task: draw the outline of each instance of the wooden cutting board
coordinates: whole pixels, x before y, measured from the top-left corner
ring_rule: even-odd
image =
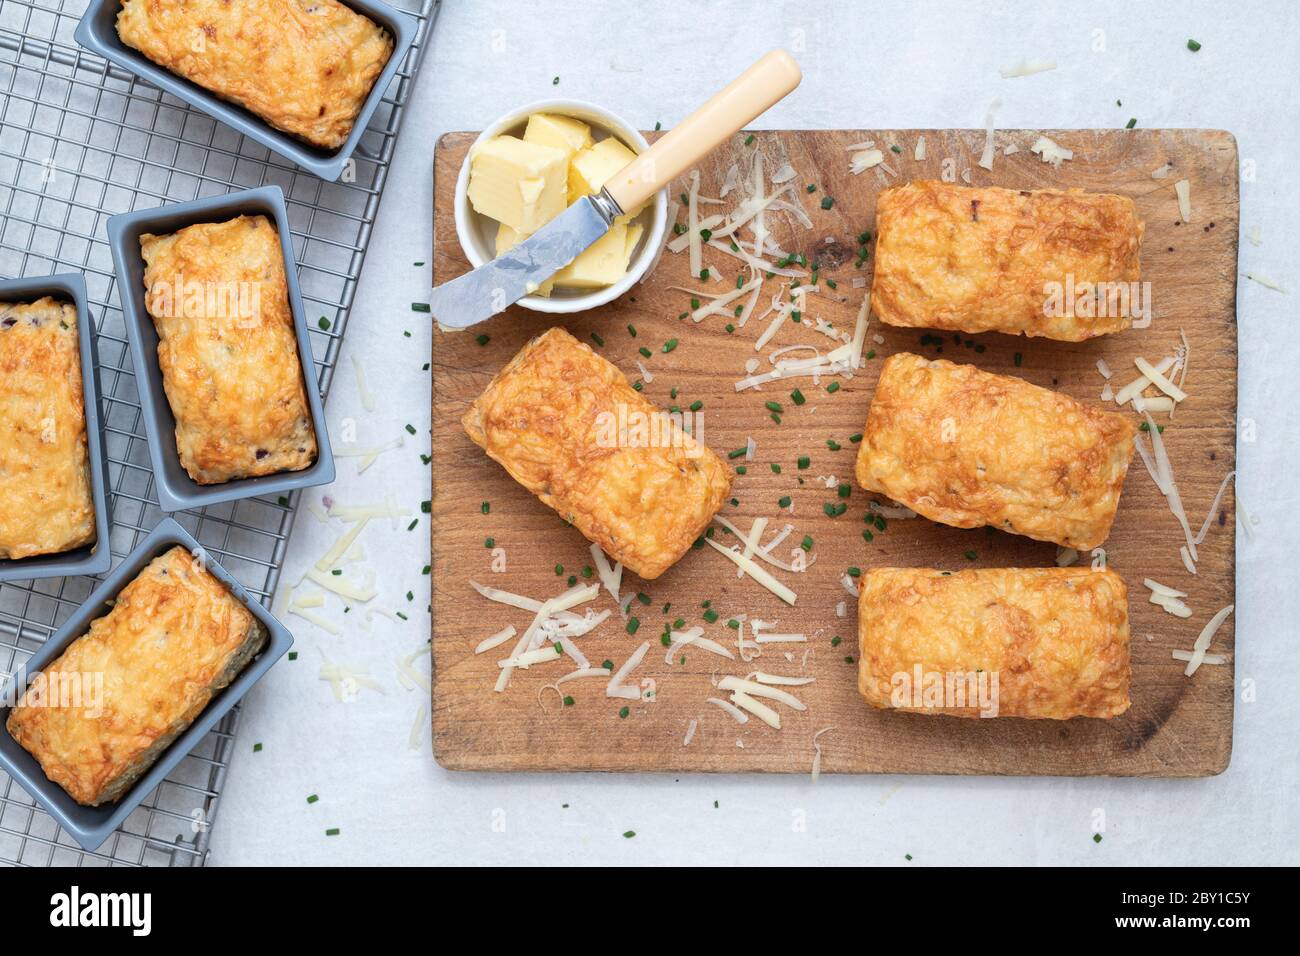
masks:
[[[1146,223],[1142,279],[1151,281],[1152,326],[1079,344],[989,334],[975,337],[981,352],[944,334],[941,348],[920,332],[871,323],[866,344],[876,355],[834,394],[806,379],[735,393],[765,320],[727,334],[725,317],[681,321],[690,297],[669,287],[731,288],[740,263],[712,249],[704,257],[725,279],[717,286],[690,278],[686,255],[665,254],[651,278],[608,308],[573,316],[547,316],[515,307],[470,332],[433,334],[433,745],[437,761],[450,769],[809,772],[819,729],[823,772],[1193,776],[1221,773],[1231,759],[1234,621],[1230,616],[1212,646],[1228,660],[1186,678],[1170,651],[1190,647],[1208,618],[1234,600],[1234,497],[1228,489],[1203,545],[1197,577],[1183,569],[1178,524],[1136,456],[1106,551],[1129,587],[1132,639],[1132,708],[1121,719],[1054,721],[933,717],[870,710],[856,692],[856,603],[839,582],[848,566],[1004,567],[1053,565],[1056,546],[986,529],[958,530],[920,519],[892,521],[868,543],[862,534],[868,497],[855,486],[846,515],[829,519],[822,504],[841,500],[819,478],[852,481],[857,444],[883,358],[903,350],[965,362],[1096,402],[1103,386],[1096,360],[1108,362],[1116,389],[1136,376],[1135,354],[1154,361],[1173,353],[1183,329],[1191,346],[1186,400],[1163,432],[1193,531],[1199,528],[1226,473],[1235,467],[1238,154],[1233,136],[1214,130],[998,131],[992,172],[977,166],[985,135],[979,130],[762,131],[722,148],[701,167],[701,195],[718,196],[728,167],[762,149],[769,173],[791,163],[812,229],[774,215],[777,241],[817,261],[839,289],[815,300],[822,318],[850,330],[863,294],[851,280],[871,278],[871,261],[856,269],[857,235],[873,228],[876,195],[886,184],[930,177],[1015,188],[1077,187],[1131,196]],[[532,336],[558,323],[639,381],[638,358],[654,376],[642,393],[662,407],[703,401],[706,442],[721,454],[755,438],[758,449],[723,513],[745,529],[756,516],[796,525],[789,547],[810,534],[816,561],[804,574],[776,573],[799,593],[790,609],[708,547],[692,551],[656,582],[624,581],[650,598],[632,605],[641,630],[630,637],[617,613],[579,643],[589,659],[621,664],[643,639],[653,643],[636,676],[655,681],[652,703],[607,699],[600,679],[568,682],[569,707],[543,686],[571,668],[567,662],[518,671],[506,693],[493,693],[501,650],[475,656],[473,646],[509,623],[522,631],[532,615],[480,598],[468,578],[541,599],[556,594],[590,561],[587,542],[486,457],[462,432],[460,417],[493,375]],[[688,647],[685,664],[665,664],[664,623],[679,617],[734,647],[726,621],[740,612],[810,635],[806,647],[771,645],[749,666]],[[757,669],[817,678],[796,691],[809,710],[783,708],[780,732],[752,719],[742,726],[710,703],[712,677]],[[450,133],[435,152],[434,283],[466,271],[453,220],[454,181],[474,133]],[[874,169],[850,175],[846,146],[865,140],[882,145],[896,178]],[[1189,593],[1190,619],[1175,618],[1147,601],[1146,577]],[[1044,163],[1029,148],[1042,133],[1075,152],[1059,169]],[[818,332],[789,325],[763,352],[794,343],[829,345]],[[1181,222],[1173,182],[1190,180],[1192,221]],[[506,572],[494,573],[486,538],[505,551]],[[677,222],[685,176],[668,191]],[[767,399],[786,407],[780,426],[770,421]],[[705,600],[721,615],[714,625],[702,619]],[[912,158],[918,134],[926,138],[926,159]],[[799,408],[788,397],[796,384],[808,398]],[[777,509],[783,495],[794,499],[793,517]],[[1174,172],[1158,181],[1150,173],[1168,162]],[[690,746],[682,746],[691,719],[699,722]],[[605,592],[589,607],[615,607]],[[681,344],[666,355],[660,346],[672,337]],[[809,470],[795,468],[800,455],[812,458]]]

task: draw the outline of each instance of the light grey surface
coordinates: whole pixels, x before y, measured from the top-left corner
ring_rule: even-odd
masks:
[[[1294,46],[1300,11],[1291,3],[1157,5],[1126,2],[993,4],[665,2],[652,9],[631,0],[594,5],[450,1],[444,9],[398,152],[343,352],[360,360],[379,402],[366,413],[347,367],[326,411],[341,451],[340,430],[355,426],[361,445],[395,438],[409,422],[419,433],[359,477],[346,461],[329,493],[341,501],[375,501],[389,493],[415,510],[428,495],[428,471],[417,455],[429,451],[428,319],[409,310],[428,295],[432,150],[438,134],[477,127],[520,102],[557,92],[599,101],[636,122],[671,125],[763,51],[780,44],[794,51],[805,71],[803,86],[756,124],[765,127],[978,127],[996,97],[998,127],[1121,127],[1133,116],[1141,126],[1225,127],[1237,136],[1243,165],[1241,270],[1266,275],[1289,290],[1282,293],[1239,279],[1240,408],[1240,499],[1259,520],[1252,539],[1238,534],[1236,731],[1232,764],[1222,776],[1201,780],[1155,780],[880,777],[740,777],[451,774],[430,757],[427,717],[414,750],[407,739],[426,694],[400,686],[394,660],[419,649],[427,638],[428,517],[411,532],[374,521],[361,538],[387,607],[410,604],[408,625],[377,618],[335,637],[290,617],[301,659],[277,666],[248,701],[212,847],[212,863],[803,863],[937,863],[1216,864],[1300,861],[1296,812],[1298,681],[1295,541],[1300,537],[1294,383],[1300,355],[1293,317],[1300,277],[1291,236],[1300,217],[1294,180]],[[352,703],[340,705],[317,675],[322,653],[368,670],[386,693],[362,689]],[[294,580],[338,532],[303,516],[292,542],[284,580]],[[1026,60],[1054,60],[1054,72],[1004,81],[998,72]],[[1258,225],[1258,247],[1245,238]]]

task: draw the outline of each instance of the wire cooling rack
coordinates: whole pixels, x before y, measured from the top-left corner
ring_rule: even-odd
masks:
[[[312,344],[320,392],[327,392],[406,104],[441,0],[387,0],[421,21],[414,45],[389,87],[355,154],[355,168],[338,183],[325,183],[145,82],[78,47],[72,37],[86,0],[0,0],[0,277],[22,277],[77,271],[85,276],[98,333],[98,355],[109,458],[113,555],[123,557],[161,520],[104,224],[115,213],[276,183],[285,191],[304,302],[310,317],[324,316],[329,324],[311,321]],[[96,852],[84,852],[6,775],[0,771],[0,865],[203,865],[239,717],[236,707]],[[297,494],[285,499],[249,499],[174,516],[266,605],[275,591],[297,505]],[[0,585],[0,672],[11,674],[52,634],[99,581],[76,577]]]

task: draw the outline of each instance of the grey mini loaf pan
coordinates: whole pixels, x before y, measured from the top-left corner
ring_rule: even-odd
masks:
[[[412,44],[419,25],[415,19],[375,0],[338,0],[344,5],[366,16],[389,31],[394,40],[393,52],[366,100],[344,145],[332,151],[319,148],[273,127],[255,114],[164,68],[122,42],[116,30],[116,20],[122,5],[120,0],[91,0],[74,33],[75,41],[83,47],[149,82],[325,180],[337,180],[357,146],[378,105]]]
[[[174,520],[166,517],[118,566],[13,678],[0,695],[0,767],[27,790],[82,847],[92,851],[100,847],[127,817],[208,732],[288,650],[293,642],[292,634],[223,569],[200,544]],[[91,622],[107,613],[121,590],[152,560],[178,544],[191,552],[267,629],[269,641],[261,653],[223,690],[213,697],[191,725],[172,743],[118,801],[92,808],[77,803],[57,784],[48,779],[36,759],[15,741],[5,727],[10,709],[28,683],[28,677],[40,672],[89,629]]]
[[[88,305],[85,281],[79,273],[0,281],[0,303],[31,302],[46,296],[74,304],[76,308],[91,490],[95,514],[96,541],[75,550],[20,559],[0,559],[0,582],[103,573],[111,567],[109,531],[110,524],[107,455],[96,358],[95,327]]]
[[[159,504],[166,513],[262,495],[277,494],[332,482],[336,474],[317,382],[292,245],[287,209],[282,191],[276,185],[110,216],[107,231],[149,446]],[[211,485],[197,484],[181,465],[175,439],[175,421],[163,387],[162,375],[157,356],[158,338],[153,321],[145,309],[144,263],[138,238],[144,233],[167,234],[197,223],[218,223],[243,215],[266,215],[276,226],[284,258],[288,292],[305,386],[317,443],[317,459],[310,468]]]

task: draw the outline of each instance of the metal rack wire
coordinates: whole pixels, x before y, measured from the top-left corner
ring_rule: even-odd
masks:
[[[112,516],[111,551],[121,558],[160,520],[142,421],[103,223],[111,214],[274,183],[286,193],[303,296],[309,316],[329,319],[312,325],[313,352],[322,395],[329,386],[405,107],[439,9],[441,0],[387,0],[421,21],[414,45],[392,82],[356,153],[355,175],[336,183],[325,183],[156,88],[80,49],[71,38],[86,0],[0,0],[0,276],[15,277],[77,271],[85,275],[98,335],[97,349],[108,444]],[[240,711],[234,709],[97,852],[84,852],[6,775],[0,772],[0,865],[203,865]],[[297,506],[297,494],[286,499],[249,499],[174,516],[252,593],[268,604],[277,584]],[[0,585],[0,672],[13,673],[92,591],[97,579],[80,577]]]

